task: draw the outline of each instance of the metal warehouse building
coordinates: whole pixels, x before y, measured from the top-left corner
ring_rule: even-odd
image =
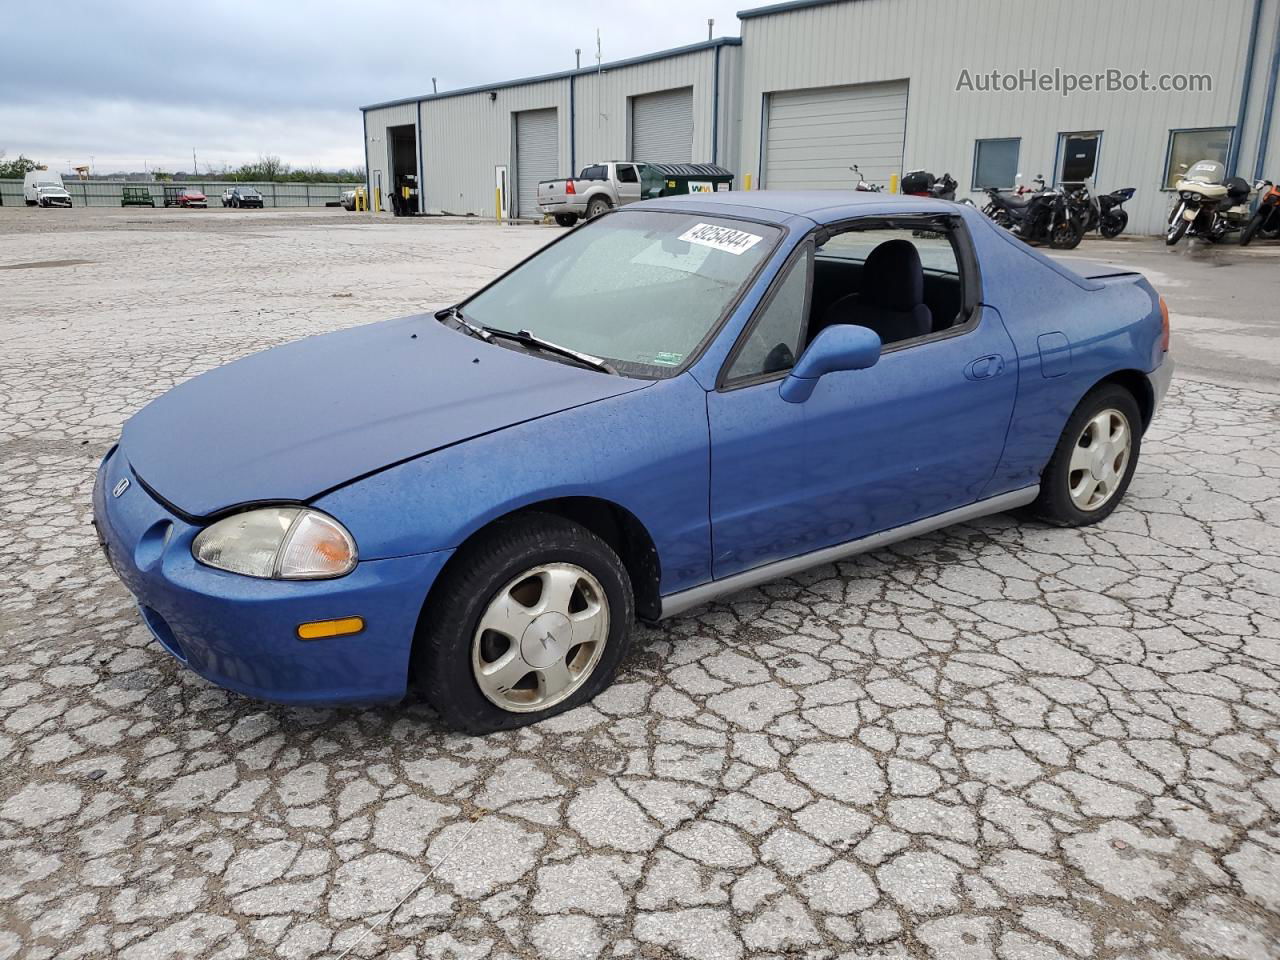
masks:
[[[1169,189],[1178,172],[1201,158],[1221,159],[1240,177],[1280,179],[1280,112],[1275,109],[1280,58],[1280,0],[1074,0],[962,0],[944,5],[931,0],[802,0],[739,12],[742,34],[612,64],[365,107],[366,159],[371,187],[387,187],[398,173],[419,173],[421,212],[493,215],[500,195],[505,216],[536,216],[535,184],[599,160],[712,161],[732,169],[740,186],[755,189],[850,189],[854,162],[875,183],[918,167],[954,175],[960,195],[980,201],[982,186],[1012,186],[1016,172],[1057,182],[1092,177],[1101,192],[1132,185],[1139,191],[1128,207],[1134,232],[1160,232],[1170,204]],[[1130,85],[1146,74],[1148,88],[1125,91],[1039,89],[1057,69],[1078,76],[1114,74]],[[1017,89],[990,89],[992,71],[1000,73],[999,88],[1019,77]],[[1153,89],[1164,82],[1196,85],[1195,90]]]

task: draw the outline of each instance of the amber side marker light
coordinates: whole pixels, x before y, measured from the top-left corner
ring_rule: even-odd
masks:
[[[299,638],[306,640],[313,640],[355,634],[361,632],[365,626],[362,617],[348,617],[344,618],[303,623],[296,628]]]
[[[1162,317],[1162,337],[1161,344],[1163,352],[1168,352],[1170,344],[1170,327],[1169,310],[1164,299],[1161,295],[1159,298],[1159,305]]]

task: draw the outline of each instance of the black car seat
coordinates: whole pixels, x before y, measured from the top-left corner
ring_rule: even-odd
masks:
[[[836,323],[847,323],[865,326],[875,331],[885,344],[928,334],[932,331],[932,314],[923,301],[924,275],[917,248],[907,239],[892,239],[877,245],[867,257],[861,275],[861,291],[837,299],[825,309],[821,328]]]

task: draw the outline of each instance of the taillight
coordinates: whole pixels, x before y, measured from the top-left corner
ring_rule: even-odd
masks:
[[[1161,348],[1163,352],[1168,352],[1170,344],[1170,327],[1169,310],[1164,299],[1162,296],[1158,297],[1162,320]]]
[[[567,180],[566,183],[566,191],[565,191],[567,195],[575,195],[576,193],[575,185],[573,180]]]

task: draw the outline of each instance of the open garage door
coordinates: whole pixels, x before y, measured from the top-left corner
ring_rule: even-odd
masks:
[[[685,87],[631,98],[631,127],[632,131],[631,160],[660,163],[687,163],[692,161],[693,123],[693,87]]]
[[[536,218],[540,216],[537,204],[537,186],[540,181],[554,179],[559,176],[557,110],[553,108],[520,112],[516,114],[516,150],[517,216]]]
[[[765,189],[852,189],[855,177],[848,168],[856,163],[867,180],[887,187],[890,175],[901,174],[904,148],[908,85],[905,80],[879,83],[778,92],[770,94],[763,176]]]

